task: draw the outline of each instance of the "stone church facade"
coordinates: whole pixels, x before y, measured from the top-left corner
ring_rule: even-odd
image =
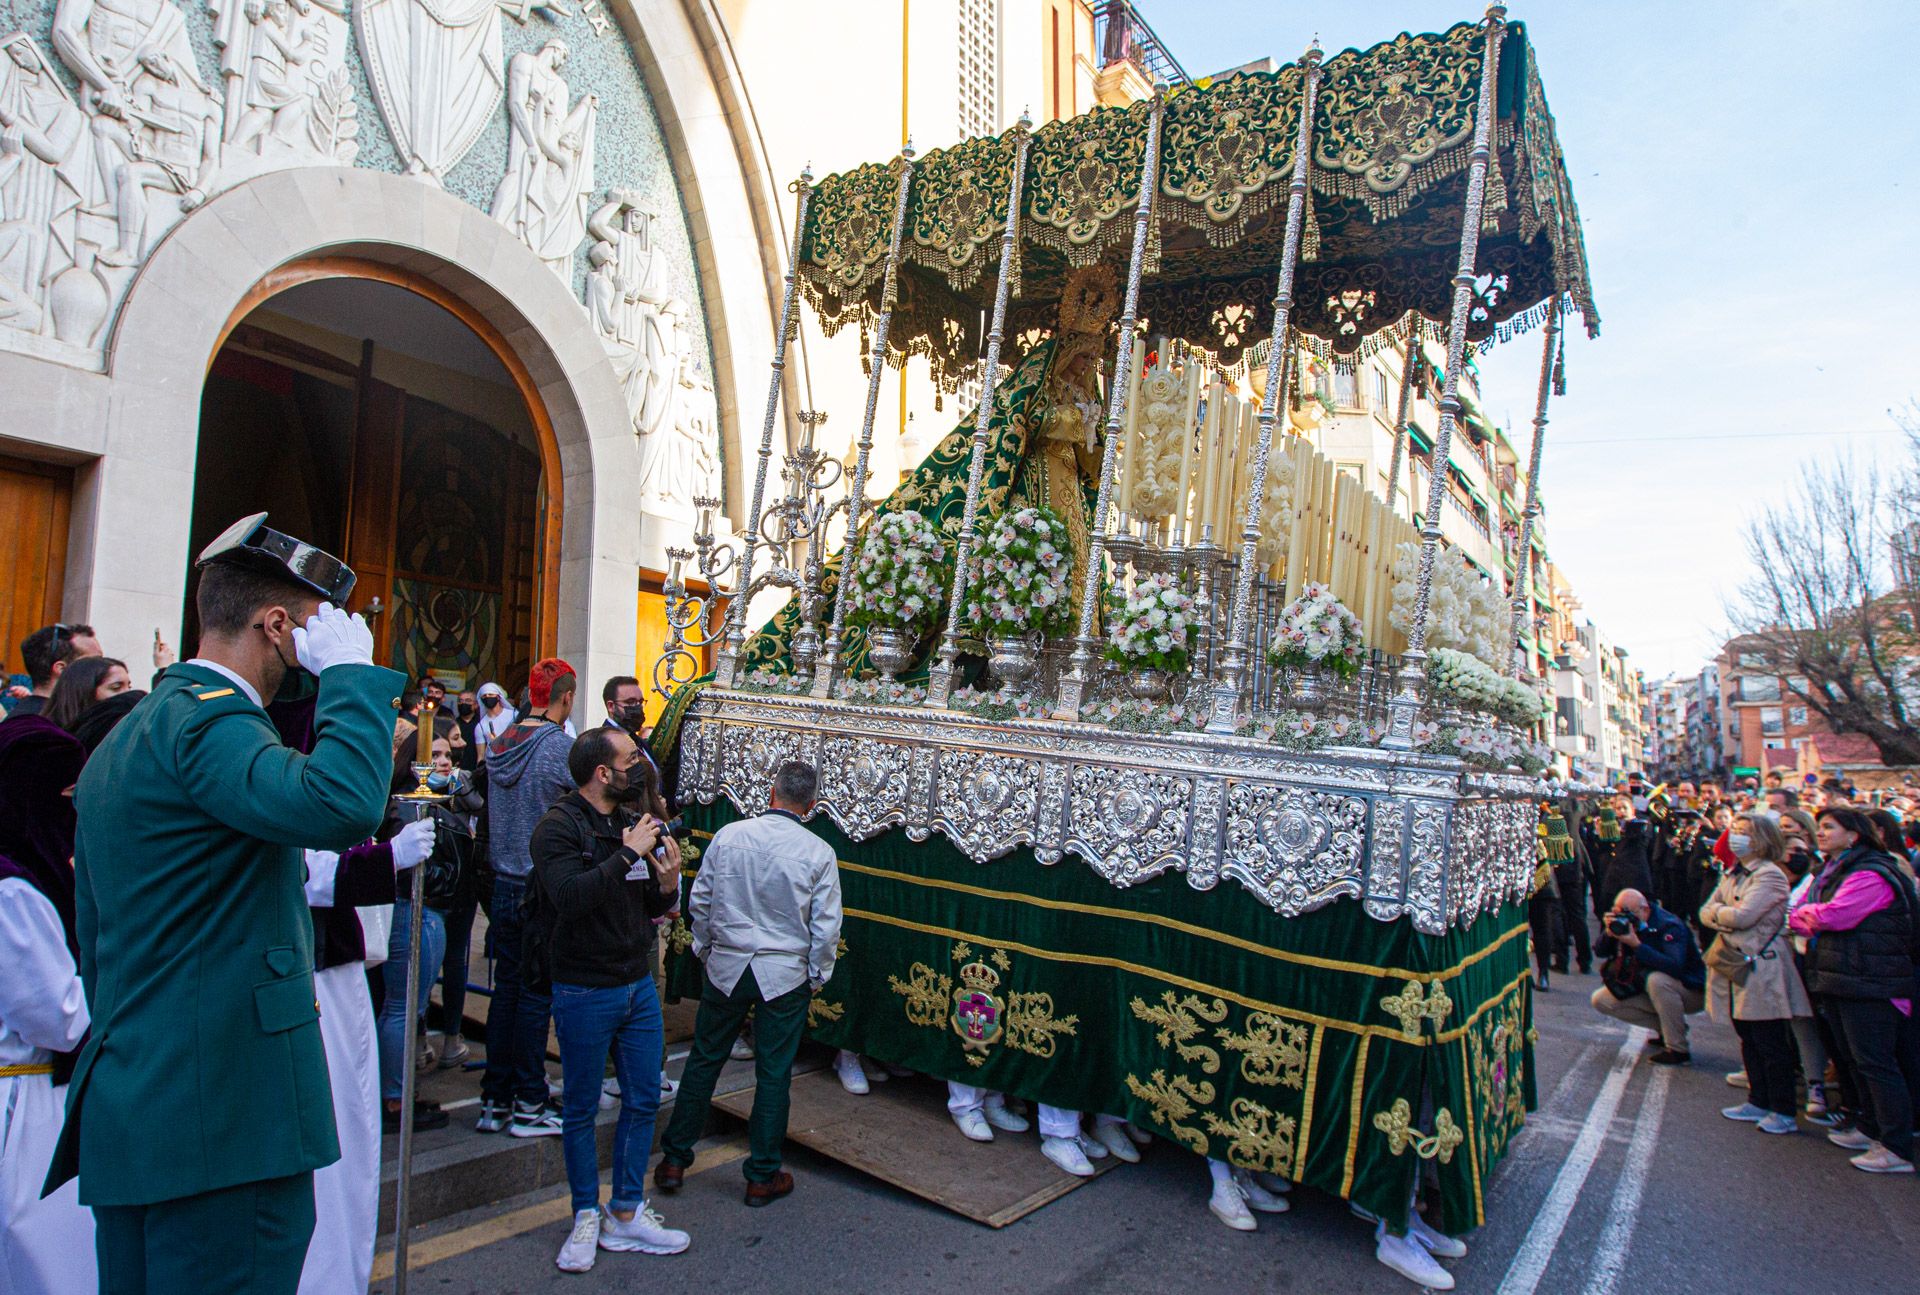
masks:
[[[0,50],[0,490],[25,503],[1,523],[14,592],[1,631],[10,669],[19,636],[52,618],[92,623],[109,652],[136,661],[156,634],[190,648],[190,556],[214,516],[269,507],[341,545],[388,616],[381,638],[394,663],[461,676],[469,687],[551,651],[569,657],[590,680],[634,670],[634,625],[645,579],[690,532],[696,496],[724,497],[735,514],[764,399],[784,217],[718,17],[699,0],[26,0]],[[468,553],[446,553],[432,539],[449,525],[475,531]],[[433,305],[432,318],[382,306],[395,289]]]

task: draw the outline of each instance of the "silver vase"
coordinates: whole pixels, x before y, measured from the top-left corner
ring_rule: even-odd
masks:
[[[989,668],[993,676],[1009,687],[1017,689],[1031,679],[1038,670],[1039,662],[1036,647],[1026,636],[997,636],[989,638]]]
[[[868,630],[868,660],[885,679],[892,681],[911,664],[914,636],[908,631],[900,628],[875,626]]]
[[[1171,677],[1168,671],[1150,667],[1136,667],[1126,674],[1126,687],[1130,696],[1139,701],[1155,703],[1164,701],[1170,693]]]
[[[1307,667],[1296,670],[1294,674],[1291,701],[1293,705],[1303,710],[1314,712],[1321,710],[1331,701],[1333,693],[1332,681],[1327,671],[1318,667]]]

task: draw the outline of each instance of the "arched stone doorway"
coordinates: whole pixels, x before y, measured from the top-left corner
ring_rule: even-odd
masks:
[[[157,250],[134,284],[113,335],[108,366],[116,397],[107,408],[104,452],[77,488],[76,506],[95,510],[91,545],[76,563],[96,625],[115,642],[147,642],[158,628],[180,645],[187,580],[178,555],[191,552],[204,382],[226,343],[257,307],[298,284],[347,276],[400,287],[455,315],[498,359],[540,430],[536,450],[552,507],[540,537],[535,650],[565,656],[587,680],[631,672],[640,537],[634,516],[620,507],[617,487],[636,478],[637,456],[625,403],[604,352],[560,280],[499,223],[416,179],[331,167],[270,174],[222,194],[182,223]]]
[[[378,659],[416,679],[433,672],[456,691],[491,680],[517,691],[533,661],[554,651],[555,585],[544,577],[557,566],[562,505],[548,487],[560,464],[550,421],[518,358],[491,324],[432,281],[393,266],[352,258],[315,256],[282,268],[261,285],[265,296],[228,332],[208,371],[201,412],[189,554],[245,512],[268,509],[277,525],[344,557],[360,575],[351,606],[370,615]],[[185,639],[196,638],[189,571]]]

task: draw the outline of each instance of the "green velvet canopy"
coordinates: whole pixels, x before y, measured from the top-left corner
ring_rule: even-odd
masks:
[[[1296,279],[1293,327],[1339,354],[1353,354],[1410,310],[1438,323],[1448,319],[1486,38],[1485,26],[1464,22],[1439,35],[1403,34],[1364,51],[1348,50],[1325,59],[1314,126],[1308,217]],[[1231,366],[1269,331],[1304,80],[1303,67],[1289,64],[1273,72],[1244,72],[1172,92],[1166,105],[1141,311],[1153,332],[1181,338]],[[1477,343],[1537,321],[1556,296],[1598,331],[1579,219],[1537,64],[1522,24],[1510,23],[1500,48],[1494,140],[1468,339]],[[947,389],[976,375],[983,315],[991,311],[1016,135],[1011,131],[928,153],[915,164],[887,359],[896,365],[919,353]],[[1143,101],[1049,123],[1034,132],[1027,159],[1008,335],[1028,341],[1051,329],[1066,276],[1075,267],[1106,261],[1125,273],[1151,103]],[[814,189],[802,243],[800,281],[829,334],[878,315],[898,182],[897,161],[825,177]]]

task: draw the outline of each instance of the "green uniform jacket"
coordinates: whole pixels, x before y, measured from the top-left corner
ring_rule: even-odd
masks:
[[[174,667],[95,752],[77,785],[76,896],[81,971],[93,1026],[70,1083],[65,1125],[51,1162],[47,1191],[79,1174],[81,1202],[96,1206],[149,1204],[317,1169],[339,1156],[313,982],[312,923],[304,892],[303,847],[341,851],[372,836],[386,812],[399,673],[375,666],[335,665],[321,676],[311,756],[284,747],[265,712],[221,674],[189,663]]]

